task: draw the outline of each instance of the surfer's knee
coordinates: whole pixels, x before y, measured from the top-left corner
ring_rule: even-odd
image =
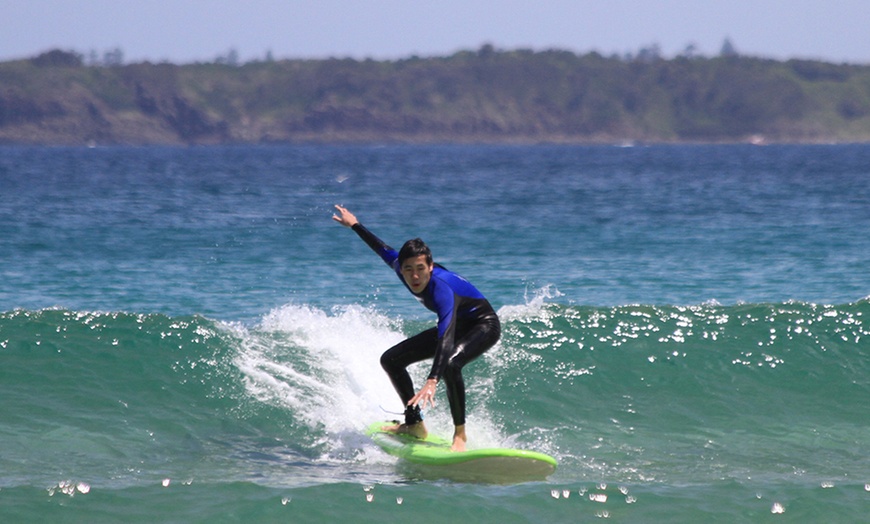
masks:
[[[443,376],[444,380],[449,381],[453,383],[462,383],[462,365],[458,362],[452,359],[447,363],[443,372]]]
[[[394,367],[393,364],[393,359],[389,355],[390,351],[386,351],[381,355],[380,360],[380,364],[383,370],[389,373]]]

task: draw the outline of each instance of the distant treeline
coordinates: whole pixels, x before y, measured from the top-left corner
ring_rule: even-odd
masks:
[[[121,50],[109,51],[101,62],[93,55],[87,64],[81,54],[56,49],[30,59],[0,63],[0,142],[29,144],[144,144],[301,142],[305,141],[416,142],[657,142],[695,141],[816,142],[870,141],[870,67],[805,60],[776,61],[727,53],[711,58],[688,54],[664,60],[654,47],[633,57],[605,57],[593,52],[581,55],[565,51],[497,50],[487,44],[476,51],[462,51],[450,56],[386,61],[342,59],[304,60],[269,60],[240,64],[233,52],[213,63],[184,65],[141,63],[124,65]]]

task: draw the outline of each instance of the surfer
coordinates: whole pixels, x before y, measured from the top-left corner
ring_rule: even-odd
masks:
[[[443,379],[455,428],[452,447],[453,451],[465,451],[467,439],[465,428],[465,388],[461,368],[478,357],[495,344],[500,336],[500,322],[490,303],[474,286],[462,277],[433,262],[431,251],[420,238],[407,241],[398,252],[386,244],[362,225],[352,213],[340,205],[335,205],[339,213],[331,217],[337,222],[353,230],[392,268],[409,291],[426,307],[439,315],[437,326],[424,331],[388,349],[382,356],[380,362],[405,406],[405,423],[385,429],[425,439],[428,433],[422,418],[421,408],[434,405],[434,397],[438,382]],[[432,357],[433,364],[425,384],[416,393],[406,366]]]

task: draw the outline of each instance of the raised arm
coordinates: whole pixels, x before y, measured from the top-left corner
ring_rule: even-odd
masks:
[[[344,226],[352,229],[360,238],[364,240],[369,247],[379,255],[386,264],[392,267],[398,257],[398,253],[388,245],[362,225],[355,216],[355,215],[342,206],[334,205],[339,214],[333,215],[332,219]]]
[[[360,223],[357,219],[354,214],[353,214],[345,208],[339,205],[334,205],[339,214],[332,216],[333,220],[346,227],[352,228],[354,225]]]

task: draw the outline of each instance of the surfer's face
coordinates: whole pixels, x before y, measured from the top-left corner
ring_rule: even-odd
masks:
[[[408,258],[403,261],[401,269],[403,277],[406,283],[415,294],[422,292],[429,283],[433,269],[433,265],[427,262],[425,254],[419,256]]]

